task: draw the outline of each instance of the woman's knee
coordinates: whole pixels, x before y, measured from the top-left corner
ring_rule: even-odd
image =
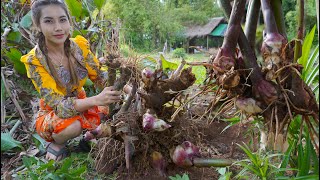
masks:
[[[76,121],[71,124],[71,125],[66,128],[67,130],[68,128],[67,132],[68,131],[75,137],[79,136],[82,132],[82,129],[81,124],[79,120],[76,120]]]
[[[82,133],[82,129],[80,121],[77,120],[71,124],[59,133],[55,134],[52,135],[53,139],[58,143],[64,143],[68,140],[74,138],[78,136]]]

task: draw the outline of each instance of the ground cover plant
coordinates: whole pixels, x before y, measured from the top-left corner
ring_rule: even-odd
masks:
[[[91,47],[98,57],[104,57],[103,68],[108,77],[107,86],[114,85],[119,91],[128,83],[130,92],[121,103],[109,106],[110,115],[102,124],[106,136],[95,141],[86,134],[72,142],[70,149],[76,152],[61,162],[46,161],[42,157],[44,141],[35,133],[32,121],[32,114],[37,111],[37,95],[26,77],[24,67],[19,60],[21,56],[32,48],[34,44],[30,35],[31,21],[29,11],[29,1],[10,1],[1,4],[3,13],[1,32],[2,36],[1,77],[1,133],[2,179],[10,178],[51,179],[137,179],[145,178],[157,179],[319,179],[319,100],[319,61],[319,46],[314,44],[317,34],[316,26],[304,32],[305,1],[297,0],[298,21],[296,39],[288,39],[282,7],[286,4],[279,1],[263,0],[253,0],[249,1],[235,0],[231,3],[227,0],[218,0],[228,22],[228,26],[223,43],[216,53],[189,55],[179,48],[169,54],[163,47],[147,53],[132,49],[130,43],[138,43],[137,39],[128,42],[124,36],[129,34],[133,36],[134,32],[122,27],[128,25],[120,19],[112,18],[106,12],[112,7],[126,11],[118,2],[100,0],[66,1],[74,18],[74,35],[81,34],[91,41]],[[264,26],[263,41],[260,50],[255,51],[256,45],[259,11],[263,18]],[[157,32],[165,30],[145,26],[156,36],[149,39],[155,49],[159,41]],[[79,153],[77,147],[80,141],[90,141],[91,147],[86,147],[90,153]],[[182,8],[183,1],[164,1],[167,8],[174,4],[175,8]],[[89,96],[99,91],[88,81],[85,87]],[[141,1],[130,1],[132,7],[139,9]],[[247,10],[244,28],[241,23],[245,15],[245,6]],[[159,1],[152,1],[154,6]],[[197,0],[193,7],[198,7]],[[122,13],[122,18],[128,17]],[[138,46],[146,47],[144,43]]]

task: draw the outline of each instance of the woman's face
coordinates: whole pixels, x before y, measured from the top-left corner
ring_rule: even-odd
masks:
[[[63,8],[57,5],[49,5],[44,7],[41,11],[40,23],[40,27],[39,27],[41,31],[44,35],[46,40],[46,44],[55,46],[59,45],[63,45],[70,33],[70,23],[67,15]]]

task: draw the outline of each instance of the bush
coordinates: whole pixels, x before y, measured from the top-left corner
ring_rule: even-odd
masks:
[[[173,57],[178,58],[185,58],[186,57],[186,53],[184,48],[178,48],[174,50],[173,51]]]

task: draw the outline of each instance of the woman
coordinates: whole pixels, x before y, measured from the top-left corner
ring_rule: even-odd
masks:
[[[32,81],[36,89],[40,94],[41,98],[40,103],[40,109],[36,121],[36,130],[38,134],[48,142],[46,159],[50,159],[59,160],[64,158],[66,154],[66,150],[65,146],[67,141],[80,135],[83,129],[91,130],[97,127],[100,123],[101,115],[100,106],[105,107],[110,104],[120,101],[121,91],[115,91],[112,86],[104,88],[101,93],[95,96],[87,98],[83,87],[88,77],[98,86],[102,87],[104,81],[101,76],[99,62],[90,50],[88,41],[83,36],[78,36],[74,38],[70,38],[71,24],[71,18],[66,4],[61,0],[35,0],[31,7],[33,23],[36,29],[35,37],[37,41],[37,45],[27,54],[21,57],[21,61],[25,64],[27,71],[27,75]]]

